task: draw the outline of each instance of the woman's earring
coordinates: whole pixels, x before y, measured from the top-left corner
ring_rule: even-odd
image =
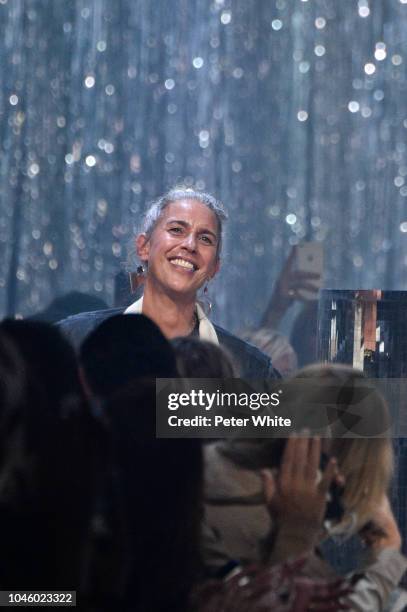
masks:
[[[146,274],[146,267],[143,265],[139,265],[136,270],[135,272],[131,272],[130,271],[129,276],[131,291],[133,293],[135,293],[140,286],[144,283]]]
[[[211,279],[207,279],[207,280],[202,293],[202,297],[199,301],[206,315],[209,315],[212,309],[212,303],[209,297],[208,292],[208,285]]]

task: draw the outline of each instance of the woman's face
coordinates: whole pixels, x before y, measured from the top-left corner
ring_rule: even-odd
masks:
[[[219,229],[215,214],[207,206],[196,200],[186,199],[170,203],[163,212],[149,239],[142,233],[137,239],[137,249],[140,259],[148,263],[148,280],[166,292],[174,293],[189,299],[194,299],[197,291],[201,286],[215,275],[219,268],[218,252],[219,236]]]

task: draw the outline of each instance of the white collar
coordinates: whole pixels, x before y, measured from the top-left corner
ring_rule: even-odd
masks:
[[[199,336],[201,340],[205,340],[213,343],[219,345],[219,341],[214,327],[213,325],[207,317],[201,305],[197,302],[195,307],[198,320],[199,324]],[[140,299],[128,306],[124,312],[124,314],[142,314],[143,296]]]

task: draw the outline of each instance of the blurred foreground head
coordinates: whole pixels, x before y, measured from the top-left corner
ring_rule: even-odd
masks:
[[[30,384],[37,387],[37,392],[46,390],[46,398],[49,405],[53,405],[55,410],[72,398],[76,399],[82,396],[80,381],[78,375],[77,362],[73,348],[56,327],[44,322],[28,320],[18,320],[6,319],[0,323],[0,330],[12,341],[19,352],[26,366]]]
[[[203,341],[197,338],[187,336],[174,339],[171,343],[175,350],[178,371],[180,376],[184,378],[233,378],[238,376],[237,370],[233,363],[232,358],[224,348],[207,341]]]
[[[2,555],[0,561],[0,583],[16,589],[21,582],[31,589],[58,589],[80,584],[84,549],[100,465],[103,437],[97,425],[90,416],[81,391],[73,349],[56,328],[44,323],[6,320],[0,324],[0,374],[2,403],[0,417],[0,529],[2,545]]]
[[[44,322],[55,323],[68,317],[79,313],[107,309],[108,305],[100,298],[96,296],[77,291],[71,291],[63,295],[54,298],[46,308],[30,317],[29,320],[43,321]]]
[[[144,315],[127,314],[113,316],[107,319],[86,338],[80,348],[80,362],[86,384],[92,395],[101,398],[106,398],[133,380],[141,378],[172,378],[177,376],[174,351],[156,324]]]
[[[189,593],[199,571],[200,530],[202,515],[203,466],[200,440],[193,439],[160,439],[155,436],[155,381],[144,380],[133,383],[110,398],[107,405],[112,431],[116,494],[122,515],[118,525],[121,530],[123,553],[122,563],[124,594],[132,609],[159,612],[174,610],[186,612]]]

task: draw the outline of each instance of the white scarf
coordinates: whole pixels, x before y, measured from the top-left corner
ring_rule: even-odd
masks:
[[[196,303],[195,309],[199,324],[199,336],[201,340],[205,340],[213,343],[219,346],[219,341],[214,327],[205,314],[202,308],[199,303]],[[140,299],[130,305],[124,312],[124,314],[142,314],[143,296]]]

